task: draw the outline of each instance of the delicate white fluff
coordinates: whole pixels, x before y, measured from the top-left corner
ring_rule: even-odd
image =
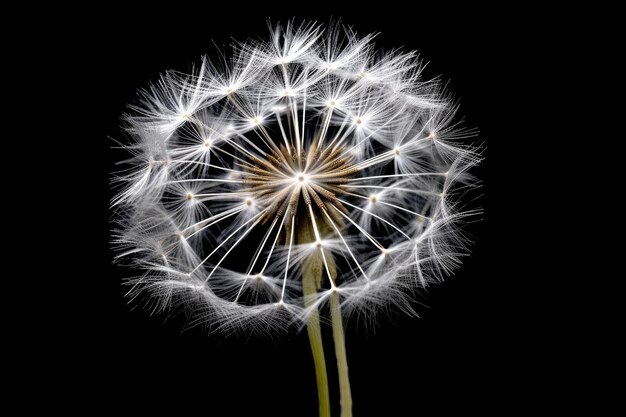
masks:
[[[478,148],[467,142],[475,133],[457,126],[454,117],[458,106],[449,102],[437,82],[421,79],[422,67],[415,53],[393,51],[382,55],[373,45],[374,36],[358,37],[352,30],[335,26],[329,29],[312,23],[297,25],[291,23],[274,28],[268,41],[255,40],[235,45],[232,57],[204,58],[190,75],[170,71],[144,91],[126,118],[126,129],[133,140],[124,147],[133,155],[128,168],[117,175],[120,190],[113,202],[116,216],[116,238],[119,255],[141,273],[130,281],[130,296],[142,298],[156,311],[183,309],[194,316],[192,322],[225,331],[243,329],[270,331],[305,325],[310,312],[324,304],[333,292],[339,292],[345,314],[370,321],[376,312],[394,306],[412,315],[411,300],[416,291],[449,275],[467,252],[467,240],[460,230],[463,223],[478,211],[465,210],[462,198],[477,183],[468,171],[481,160]],[[305,307],[301,284],[302,265],[315,251],[323,251],[325,274],[316,300]],[[311,242],[294,240],[291,230],[308,226]],[[329,261],[337,277],[330,277]]]

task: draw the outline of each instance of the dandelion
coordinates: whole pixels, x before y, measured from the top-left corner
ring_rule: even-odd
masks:
[[[360,37],[348,28],[288,24],[274,29],[268,42],[258,40],[237,44],[231,58],[216,63],[206,59],[190,75],[170,72],[145,91],[125,119],[129,137],[130,167],[116,177],[121,189],[113,202],[118,224],[116,239],[120,258],[128,259],[142,274],[131,280],[130,298],[144,298],[155,312],[181,307],[193,315],[194,323],[227,333],[239,330],[267,332],[307,328],[316,367],[321,417],[330,415],[320,321],[321,307],[328,305],[339,370],[342,417],[351,416],[351,400],[343,322],[355,317],[367,320],[392,306],[414,315],[410,301],[417,291],[443,279],[458,266],[467,244],[459,225],[475,211],[463,211],[462,196],[476,183],[467,171],[481,160],[478,150],[465,142],[473,133],[454,124],[456,106],[448,100],[438,84],[421,78],[422,66],[414,52],[380,54],[374,47],[373,36]]]

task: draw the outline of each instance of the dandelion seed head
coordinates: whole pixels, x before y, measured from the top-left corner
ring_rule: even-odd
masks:
[[[331,294],[338,294],[346,317],[369,317],[392,306],[412,315],[411,296],[428,285],[438,282],[460,265],[460,256],[467,252],[467,238],[460,232],[463,222],[478,211],[464,209],[463,196],[477,183],[469,171],[482,159],[477,148],[467,141],[474,135],[455,121],[457,106],[448,99],[436,81],[422,79],[422,65],[414,52],[379,53],[372,42],[373,36],[358,37],[352,30],[306,23],[298,26],[291,22],[272,31],[269,40],[239,43],[229,58],[205,59],[188,74],[169,72],[145,90],[126,116],[131,164],[116,177],[120,190],[113,202],[117,225],[115,240],[120,259],[128,259],[130,266],[143,272],[132,280],[131,299],[144,299],[156,311],[184,309],[194,317],[191,321],[225,333],[240,329],[269,332],[305,325],[311,312],[327,302]],[[314,301],[305,303],[301,274],[313,259],[324,259]]]

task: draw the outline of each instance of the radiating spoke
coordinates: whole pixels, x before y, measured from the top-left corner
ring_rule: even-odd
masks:
[[[379,175],[375,176],[361,177],[351,178],[346,181],[350,182],[355,182],[364,180],[377,179],[391,178],[398,177],[433,176],[444,176],[448,174],[446,173],[425,172],[423,173],[413,173],[399,174]]]
[[[370,280],[369,278],[362,268],[360,264],[349,247],[342,234],[326,210],[323,210],[323,212],[334,229],[338,236],[339,236],[343,243],[353,260],[356,265],[361,272],[364,277],[369,281]]]
[[[266,233],[262,242],[257,249],[254,259],[247,271],[245,279],[240,288],[234,301],[233,302],[237,302],[247,282],[250,277],[256,263],[272,231],[273,230],[278,219],[277,216],[272,223],[269,229]],[[282,226],[282,222],[277,233],[279,233]]]
[[[379,242],[360,226],[356,223],[348,216],[340,210],[336,211],[345,218],[352,224],[375,246],[382,251],[386,250],[385,249]]]
[[[211,217],[202,220],[184,228],[181,233],[183,233],[193,228],[197,227],[206,222],[212,222],[218,219],[226,218],[230,216],[238,213],[244,210],[246,208],[242,206],[240,207],[236,207],[232,208],[211,216]],[[209,226],[204,225],[201,230],[205,228]],[[194,234],[199,232],[200,230],[197,230]],[[188,238],[192,236],[192,235],[186,237]]]
[[[243,228],[263,214],[264,214],[264,211],[261,211],[250,219],[245,222],[234,231],[226,238],[206,257],[190,272],[190,276],[197,271],[211,256],[232,238],[236,234]],[[257,223],[255,223],[252,227],[248,229],[244,235],[245,236]]]
[[[247,235],[262,219],[259,219],[254,222],[252,226],[243,233],[241,237],[237,239],[237,241],[233,244],[216,264],[213,268],[210,274],[209,274],[204,282],[205,285],[217,269],[230,253]],[[231,234],[226,241],[232,236]],[[262,214],[262,212],[257,215],[257,216]]]
[[[401,187],[389,186],[362,185],[353,184],[346,185],[341,184],[337,186],[339,187],[347,189],[357,188],[372,189],[377,189],[391,191],[400,191],[415,194],[421,195],[440,196],[441,193],[423,190],[405,188]],[[357,197],[368,198],[364,196],[352,193],[346,191],[345,194],[357,196]]]
[[[381,200],[377,200],[376,204],[381,204],[385,205],[404,211],[425,219],[430,219],[430,217],[424,215],[394,204],[386,202]],[[361,198],[367,200],[371,199],[368,197],[353,193],[346,192],[346,194]],[[380,187],[383,188],[385,187]]]
[[[396,226],[390,222],[372,212],[352,204],[340,199],[337,199],[341,202],[346,205],[354,208],[374,217],[379,220],[390,226],[399,232],[409,240],[412,240],[409,236]]]

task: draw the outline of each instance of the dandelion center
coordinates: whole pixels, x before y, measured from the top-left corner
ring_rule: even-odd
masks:
[[[298,214],[298,208],[305,208],[307,217],[310,205],[315,212],[340,210],[347,213],[345,207],[338,201],[337,196],[346,192],[344,187],[358,170],[351,164],[353,157],[345,152],[345,148],[338,146],[324,146],[315,140],[306,150],[301,150],[299,155],[294,145],[291,149],[284,146],[276,147],[275,151],[264,158],[255,156],[249,159],[251,163],[245,173],[243,180],[245,192],[249,193],[266,208],[264,220],[280,216],[288,211],[293,215]]]

